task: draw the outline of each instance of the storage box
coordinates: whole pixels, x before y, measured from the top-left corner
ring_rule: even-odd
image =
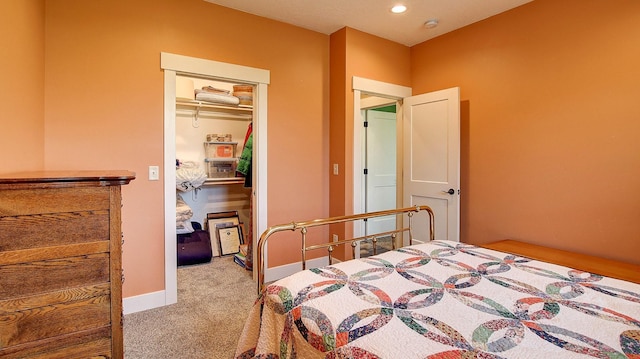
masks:
[[[209,142],[232,142],[232,134],[207,134],[206,137],[206,141]]]
[[[227,158],[231,159],[236,157],[237,142],[204,142],[205,150],[205,158]]]
[[[207,174],[209,178],[226,178],[235,177],[236,170],[237,164],[237,160],[234,159],[230,161],[216,159],[210,158],[206,158],[205,162],[207,170]]]

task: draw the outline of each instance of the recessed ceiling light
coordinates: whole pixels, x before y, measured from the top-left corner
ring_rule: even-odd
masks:
[[[407,10],[406,6],[402,5],[396,5],[390,9],[394,13],[402,13],[406,11]]]

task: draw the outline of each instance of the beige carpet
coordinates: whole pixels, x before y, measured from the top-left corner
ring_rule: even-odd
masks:
[[[167,359],[184,358],[197,359],[202,358],[225,359],[233,358],[238,338],[242,330],[247,313],[256,298],[257,290],[250,273],[234,263],[232,256],[213,258],[211,263],[178,267],[178,304],[125,315],[124,320],[124,346],[126,359]]]
[[[392,244],[391,237],[389,236],[387,237],[379,238],[376,243],[376,254],[380,254],[392,250]],[[361,258],[373,256],[374,255],[373,244],[371,240],[365,240],[360,242],[360,256]]]
[[[201,359],[233,359],[238,338],[242,330],[248,311],[257,297],[256,286],[251,277],[251,273],[234,263],[231,256],[214,258],[211,263],[179,267],[177,272],[178,276],[178,303],[172,305],[136,313],[129,314],[124,317],[124,337],[125,359],[173,359],[178,358]],[[370,241],[361,242],[361,257],[373,256],[373,251]],[[378,254],[391,249],[390,239],[380,239],[377,243]]]

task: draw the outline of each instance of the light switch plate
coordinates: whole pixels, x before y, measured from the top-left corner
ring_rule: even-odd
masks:
[[[149,180],[155,181],[159,180],[159,166],[149,166]]]

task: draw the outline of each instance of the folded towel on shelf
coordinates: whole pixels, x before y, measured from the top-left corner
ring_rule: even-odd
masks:
[[[193,216],[193,212],[191,208],[178,193],[176,196],[176,227],[177,233],[190,233],[194,231],[191,225],[190,220]]]
[[[239,98],[231,95],[219,93],[215,93],[202,90],[195,90],[195,99],[199,101],[203,101],[220,104],[233,105],[237,105],[241,102]]]
[[[180,166],[176,171],[176,188],[181,191],[185,192],[193,190],[199,187],[204,183],[207,178],[207,175],[204,170],[197,167],[192,167]]]
[[[212,86],[205,86],[201,88],[203,89],[201,90],[212,93],[225,94],[230,95],[232,91],[223,89],[216,88]]]
[[[184,200],[180,194],[176,194],[176,221],[179,221],[183,222],[189,220],[190,220],[193,215],[193,212],[191,208]]]

